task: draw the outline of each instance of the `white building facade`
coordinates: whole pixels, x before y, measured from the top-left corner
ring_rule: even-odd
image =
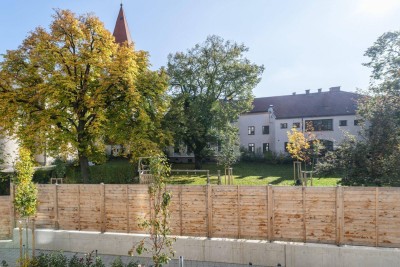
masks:
[[[239,130],[241,146],[257,154],[261,154],[270,151],[280,154],[286,152],[286,145],[288,141],[287,133],[294,127],[300,131],[305,132],[310,125],[314,130],[311,133],[318,139],[323,141],[326,148],[332,150],[344,139],[347,134],[358,136],[360,129],[358,116],[356,116],[357,100],[361,97],[358,94],[349,92],[341,91],[339,87],[331,87],[328,92],[323,92],[319,88],[317,92],[312,93],[308,90],[303,94],[296,94],[285,96],[255,98],[253,104],[253,109],[249,112],[240,116],[239,121]]]

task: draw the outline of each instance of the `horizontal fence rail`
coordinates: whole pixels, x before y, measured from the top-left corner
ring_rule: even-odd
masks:
[[[211,185],[181,186],[166,186],[172,193],[172,202],[170,207],[172,235],[216,237],[290,241],[344,245],[357,245],[387,247],[400,247],[400,188],[348,187],[300,187],[278,186],[221,186]],[[107,232],[144,233],[137,225],[144,218],[148,218],[150,211],[148,189],[147,185],[81,185],[59,184],[57,185],[38,185],[39,203],[36,219],[37,228],[45,228],[69,230],[89,230]],[[11,203],[11,198],[1,197],[0,202],[0,224],[10,226],[0,228],[0,238],[10,234],[11,225],[16,219]]]

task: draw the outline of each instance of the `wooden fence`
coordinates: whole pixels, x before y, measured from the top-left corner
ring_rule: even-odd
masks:
[[[11,231],[12,227],[11,222],[12,214],[11,207],[12,209],[11,201],[11,197],[9,196],[0,196],[0,240],[5,239],[10,239],[11,237]]]
[[[171,208],[171,224],[174,235],[217,237],[294,241],[343,245],[343,244],[387,247],[400,247],[400,188],[346,187],[235,186],[167,186],[173,194]],[[135,233],[144,232],[137,226],[141,218],[145,218],[150,213],[149,200],[146,185],[63,185],[39,185],[39,204],[36,222],[37,228],[49,228],[71,230],[87,230]],[[11,210],[4,207],[2,203],[0,209]]]

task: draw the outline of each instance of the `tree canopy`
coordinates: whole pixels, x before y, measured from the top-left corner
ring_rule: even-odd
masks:
[[[343,171],[343,184],[358,185],[362,184],[371,185],[400,185],[400,31],[384,33],[364,54],[371,60],[363,65],[372,68],[371,81],[368,90],[364,92],[365,97],[360,100],[358,104],[358,114],[365,123],[364,123],[359,140],[350,139],[343,143],[335,153],[329,153],[319,167],[322,170],[334,167]]]
[[[132,44],[118,45],[111,34],[97,17],[90,15],[77,16],[68,10],[56,10],[49,30],[39,27],[29,34],[17,50],[8,50],[0,66],[0,134],[15,135],[25,147],[29,148],[34,154],[46,151],[54,156],[61,153],[74,154],[78,156],[83,178],[87,182],[88,174],[88,160],[99,162],[105,159],[105,142],[125,145],[133,152],[142,152],[148,147],[148,154],[158,151],[166,139],[165,135],[158,130],[167,107],[166,91],[168,86],[167,77],[163,71],[155,72],[149,70],[148,55],[142,51],[135,51]]]
[[[238,119],[239,114],[246,112],[251,108],[253,98],[252,90],[259,82],[264,68],[250,62],[243,54],[249,50],[244,45],[229,41],[225,41],[219,36],[209,36],[204,43],[196,45],[185,53],[179,52],[168,56],[167,72],[170,77],[171,93],[172,97],[171,108],[168,115],[170,119],[170,127],[174,130],[176,142],[182,142],[188,146],[189,150],[194,152],[196,168],[201,168],[202,161],[212,152],[209,148],[210,144],[216,144],[218,139],[225,140],[217,135],[224,128],[227,122],[231,123]]]

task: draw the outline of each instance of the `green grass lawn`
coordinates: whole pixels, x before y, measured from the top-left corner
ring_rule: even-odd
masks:
[[[241,162],[233,166],[234,185],[294,185],[293,176],[293,164],[274,165],[256,162]],[[137,183],[138,181],[134,166],[125,159],[112,160],[104,164],[90,167],[91,178],[90,183],[98,184],[102,182],[109,184]],[[168,184],[179,184],[202,185],[207,184],[207,179],[206,175],[195,174],[191,173],[183,173],[177,174],[173,173],[169,180]],[[214,163],[208,163],[203,165],[203,170],[209,170],[210,174],[210,180],[212,184],[218,184],[218,170],[220,170],[222,183],[224,184],[224,168]],[[317,177],[313,179],[313,186],[336,186],[340,180],[339,176],[332,176],[334,177],[322,178]],[[70,167],[67,171],[67,176],[66,183],[82,183],[79,173],[81,171],[76,167]],[[185,170],[194,169],[194,164],[172,164],[172,169],[176,169]]]
[[[276,165],[254,162],[255,163],[247,162],[242,162],[233,166],[234,185],[266,185],[270,184],[275,185],[294,185],[293,176],[293,165],[291,164]],[[169,181],[170,184],[188,184],[197,185],[206,184],[206,175],[184,174],[176,174],[174,172]],[[224,176],[223,178],[224,171],[223,167],[212,163],[203,164],[203,170],[210,170],[210,179],[212,184],[217,184],[218,179],[217,172],[220,169],[222,182],[224,183]],[[338,177],[317,177],[313,178],[313,186],[335,186],[340,182],[340,178]],[[194,169],[194,164],[173,164],[172,169],[180,169],[184,170],[189,169]]]

